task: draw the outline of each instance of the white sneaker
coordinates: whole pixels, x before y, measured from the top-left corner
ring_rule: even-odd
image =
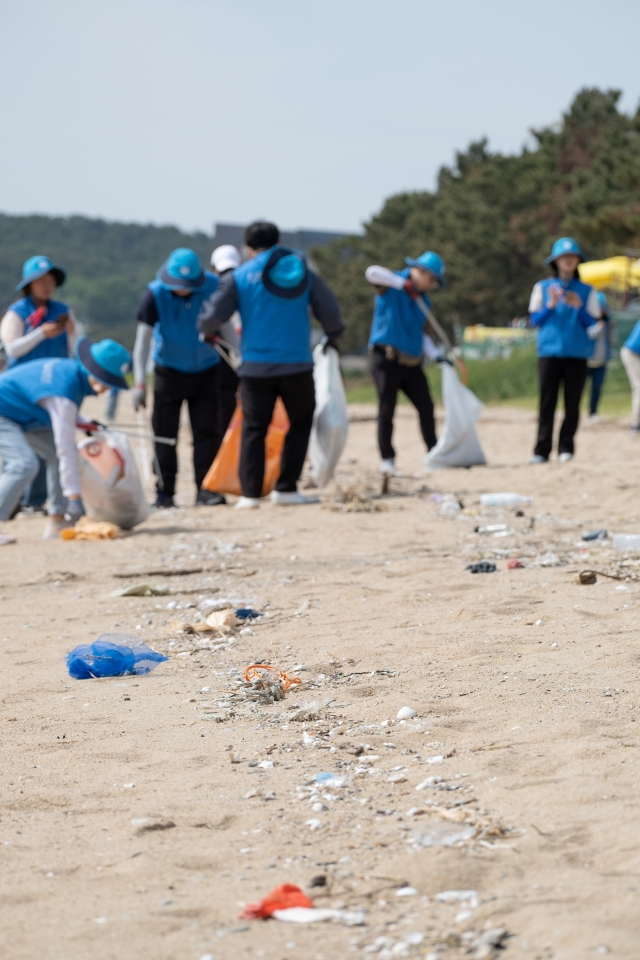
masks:
[[[601,418],[596,412],[595,414],[591,414],[588,419],[589,422],[593,424],[601,422]]]
[[[320,503],[319,498],[314,496],[309,497],[302,494],[297,491],[289,492],[283,492],[272,490],[270,497],[272,503],[282,505],[302,505]]]
[[[395,463],[394,459],[386,459],[381,461],[380,470],[381,473],[389,475],[395,475],[396,473]]]
[[[255,509],[259,508],[260,504],[259,498],[253,498],[241,496],[238,500],[235,505],[235,509]]]
[[[530,464],[542,464],[547,462],[546,458],[541,455],[533,455],[528,462]]]
[[[574,455],[568,452],[562,452],[564,453],[560,453],[558,458],[559,462],[567,462],[572,460]]]
[[[61,530],[74,526],[74,524],[63,519],[65,518],[58,519],[49,516],[45,525],[42,536],[43,539],[59,539]]]

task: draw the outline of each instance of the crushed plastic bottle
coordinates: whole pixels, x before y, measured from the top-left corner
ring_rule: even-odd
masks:
[[[598,529],[596,530],[586,531],[582,533],[581,538],[584,541],[588,542],[592,541],[605,540],[608,538],[608,531],[605,529]]]
[[[504,536],[509,535],[515,531],[506,524],[491,524],[486,526],[479,526],[474,528],[474,532],[487,535]]]
[[[519,506],[533,502],[532,498],[520,495],[516,493],[509,492],[505,493],[482,494],[480,500],[481,506],[488,507],[506,507],[506,508]]]
[[[76,646],[66,657],[66,664],[71,677],[80,680],[94,678],[116,677],[131,674],[141,675],[149,673],[160,663],[168,660],[168,657],[153,650],[133,636],[121,634],[105,634],[98,638],[94,643]]]
[[[640,534],[615,534],[613,538],[613,548],[615,549],[624,551],[629,550],[640,550]]]

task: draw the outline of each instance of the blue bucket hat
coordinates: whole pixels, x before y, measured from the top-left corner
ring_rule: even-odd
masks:
[[[94,344],[87,337],[83,337],[78,340],[76,348],[76,358],[86,372],[110,387],[125,390],[129,388],[123,375],[129,370],[131,363],[131,356],[125,348],[111,339],[106,339]]]
[[[167,290],[184,289],[195,291],[202,290],[206,282],[206,278],[197,255],[194,251],[188,248],[178,248],[173,251],[157,273],[157,278]]]
[[[53,264],[48,257],[38,255],[28,259],[23,265],[22,276],[22,281],[16,286],[15,290],[20,291],[30,283],[35,280],[39,279],[49,273],[53,275],[57,286],[61,286],[64,282],[66,277],[65,271]]]
[[[278,246],[273,249],[263,269],[262,282],[267,292],[279,299],[289,300],[298,298],[306,292],[310,281],[309,271],[303,257],[288,248]]]
[[[585,257],[576,241],[569,237],[564,237],[555,241],[553,245],[551,255],[545,260],[545,264],[549,265],[561,256],[568,254],[576,255],[580,258],[580,262],[585,262]]]
[[[446,284],[444,280],[444,275],[446,268],[442,258],[434,252],[430,251],[426,251],[417,259],[405,258],[406,264],[411,267],[417,267],[427,271],[434,275],[438,281],[441,288],[446,288]]]

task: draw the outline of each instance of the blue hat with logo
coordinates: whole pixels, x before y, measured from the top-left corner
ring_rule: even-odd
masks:
[[[264,266],[262,274],[262,281],[266,291],[277,298],[286,300],[295,299],[301,296],[307,291],[310,280],[309,272],[303,256],[285,247],[276,246],[270,254]]]
[[[131,366],[131,357],[128,351],[121,345],[109,338],[93,344],[87,337],[81,337],[78,342],[76,348],[76,358],[86,372],[110,387],[121,389],[129,389],[124,376]]]
[[[446,288],[446,284],[444,280],[444,275],[446,268],[442,258],[434,252],[430,251],[426,251],[417,259],[405,258],[406,264],[411,267],[416,267],[427,271],[436,277],[441,288]]]
[[[547,265],[552,263],[561,256],[569,254],[575,255],[579,257],[581,262],[585,262],[586,258],[580,248],[576,241],[569,237],[564,237],[555,241],[553,245],[551,255],[544,261]]]
[[[64,282],[66,277],[65,271],[53,264],[51,260],[45,256],[38,255],[28,259],[23,265],[22,276],[22,281],[16,286],[15,290],[20,291],[33,281],[39,279],[49,273],[53,275],[57,286],[61,286]]]
[[[195,291],[202,290],[206,282],[206,278],[197,255],[194,251],[188,248],[178,248],[173,251],[157,273],[157,278],[167,290],[181,289]]]

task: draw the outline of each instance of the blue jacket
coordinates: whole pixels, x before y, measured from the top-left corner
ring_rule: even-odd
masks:
[[[153,296],[158,315],[158,321],[154,328],[155,343],[153,357],[156,364],[186,373],[198,373],[215,366],[220,362],[220,356],[213,346],[200,340],[197,325],[197,318],[203,303],[218,287],[218,278],[213,274],[205,272],[206,282],[204,290],[194,292],[187,297],[181,297],[166,289],[158,279],[147,285]]]
[[[422,353],[422,340],[425,318],[420,309],[410,296],[403,290],[389,288],[383,293],[375,296],[373,322],[368,346],[381,345],[388,345],[411,356],[420,357]],[[400,276],[408,278],[410,274],[409,268],[402,271],[394,271]],[[422,293],[422,300],[430,307],[430,300]]]
[[[633,328],[631,333],[625,342],[624,347],[640,355],[640,321],[639,319]]]
[[[89,383],[87,374],[76,360],[64,358],[43,358],[13,368],[4,373],[0,378],[0,415],[20,425],[24,431],[45,427],[52,428],[48,412],[37,403],[44,398],[56,396],[69,398],[79,408],[84,397],[94,393]]]
[[[587,302],[593,288],[575,278],[566,283],[554,277],[539,282],[542,289],[542,308],[530,314],[531,324],[538,328],[537,343],[538,357],[559,357],[588,359],[593,351],[594,344],[587,334],[586,329],[598,321],[586,310]],[[581,298],[583,306],[579,309],[574,308],[561,299],[554,309],[547,308],[548,293],[551,286],[560,286],[567,290],[573,291]]]
[[[69,354],[69,345],[66,331],[53,338],[45,339],[28,353],[20,357],[10,357],[8,363],[8,368],[23,364],[32,360],[50,357],[68,358]],[[37,308],[35,302],[31,296],[22,298],[11,305],[8,309],[18,314],[25,322],[24,334],[29,333],[32,329],[27,321]],[[47,304],[47,312],[41,324],[55,321],[58,317],[66,314],[70,311],[66,304],[52,300]]]

